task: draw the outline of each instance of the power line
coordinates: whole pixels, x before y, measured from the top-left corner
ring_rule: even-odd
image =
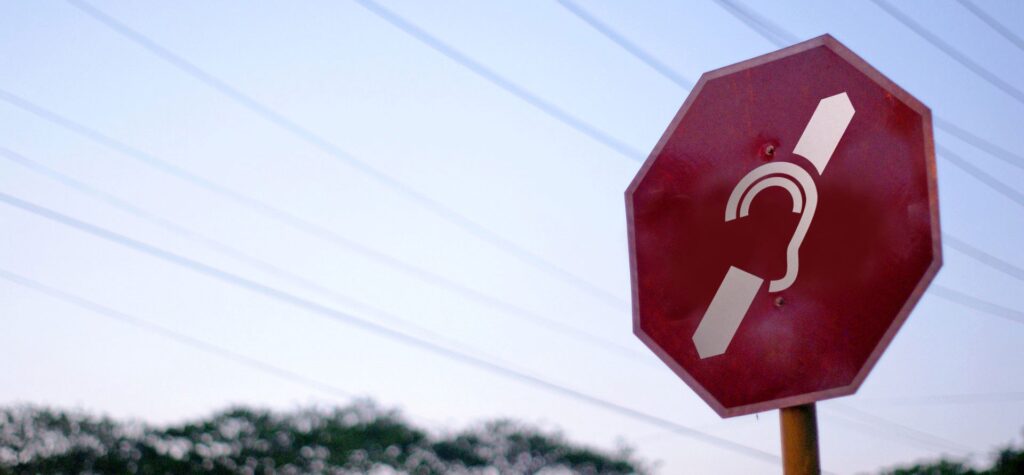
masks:
[[[731,15],[735,17],[761,36],[776,46],[781,48],[797,42],[797,37],[786,29],[732,0],[714,0]],[[1024,157],[1009,151],[940,117],[934,117],[936,127],[1016,167],[1024,169]],[[772,35],[774,34],[782,35],[782,39]]]
[[[104,24],[163,58],[173,65],[243,103],[251,105],[259,114],[267,113],[293,128],[298,126],[201,69],[159,45],[150,39],[118,22],[95,8],[78,0],[67,0],[73,5],[80,8]],[[509,91],[530,103],[533,96],[526,92],[525,97],[514,92],[524,90],[500,76],[393,12],[369,0],[353,0],[410,35],[487,79],[499,85],[510,84],[514,88]],[[566,0],[558,0],[565,8],[667,78],[683,87],[690,88],[690,81],[679,75],[582,9]],[[790,32],[731,0],[715,0],[719,5],[770,41],[780,46],[797,41],[796,37]],[[980,169],[971,165],[948,150],[942,149],[952,163],[994,189],[1019,203],[1024,203],[1024,196],[1001,183]],[[1019,157],[964,130],[940,119],[936,125],[971,143],[984,145],[983,149],[1006,161],[1022,167],[1024,160],[1013,160]],[[579,120],[572,117],[568,123]],[[317,136],[319,141],[330,144]]]
[[[192,75],[198,77],[223,93],[231,95],[255,108],[296,126],[279,114],[269,109],[189,62],[160,46],[150,39],[127,27],[95,8],[78,0],[67,1],[123,35],[136,42]],[[434,49],[493,82],[501,84],[512,84],[515,91],[522,89],[393,12],[369,0],[354,0],[359,4]],[[683,87],[692,88],[692,83],[679,75],[582,9],[567,0],[559,0],[560,4],[568,10],[664,76]],[[780,46],[788,42],[798,41],[794,35],[778,25],[731,0],[715,0],[718,4],[770,41]],[[943,157],[992,188],[1019,203],[1024,204],[1024,195],[1007,186],[947,149],[940,147]],[[994,155],[1011,163],[1017,162],[1019,157],[950,123],[940,120],[939,127],[948,127],[951,133],[972,143],[983,146]],[[958,239],[959,249],[975,259],[983,252]],[[1005,266],[994,265],[992,259],[977,259],[1000,270],[1006,270]]]
[[[159,226],[175,234],[200,243],[216,251],[281,278],[318,293],[327,295],[340,303],[356,307],[360,312],[378,316],[403,325],[413,327],[418,335],[430,335],[433,339],[449,346],[454,343],[422,327],[417,326],[395,315],[383,312],[373,307],[346,297],[309,280],[239,251],[232,247],[215,240],[204,237],[170,221],[146,211],[105,192],[99,190],[5,148],[0,147],[0,155],[25,168],[63,184],[68,187],[98,199],[116,208]],[[70,297],[52,288],[46,288],[49,295],[78,304],[84,300],[79,297]],[[96,308],[100,305],[86,301],[83,307],[101,313],[120,313],[107,308]],[[0,276],[24,285],[23,282],[0,269]],[[131,318],[121,314],[116,317]],[[295,375],[290,375],[292,380],[296,380]],[[33,282],[38,286],[43,286],[37,282]]]
[[[946,148],[938,144],[937,149],[940,153],[940,157],[969,174],[977,180],[1020,205],[1024,206],[1024,195]],[[934,283],[929,289],[929,293],[974,309],[1024,324],[1024,313],[988,302]],[[945,120],[937,117],[936,124],[939,128],[992,155],[1020,168],[1024,168],[1024,159]],[[715,0],[731,14],[742,21],[769,41],[780,47],[785,44],[767,34],[766,29],[782,33],[795,43],[796,37],[778,25],[729,0]],[[1021,280],[1024,271],[1009,263],[944,232],[943,237],[953,248],[986,265]],[[881,0],[873,0],[881,5]]]
[[[114,208],[156,225],[175,235],[200,244],[217,252],[307,290],[327,297],[335,302],[352,308],[361,313],[396,324],[451,347],[458,347],[465,350],[471,349],[449,338],[440,335],[427,328],[404,319],[392,313],[381,310],[366,303],[344,295],[324,286],[269,262],[241,251],[236,247],[202,235],[176,223],[138,207],[113,195],[100,190],[30,159],[0,145],[0,156],[17,165],[105,203]],[[493,356],[487,355],[490,359],[495,360]]]
[[[676,73],[649,54],[617,33],[610,27],[600,22],[584,10],[569,0],[556,0],[573,14],[628,52],[674,83],[686,89],[692,89],[692,82]],[[1024,280],[1024,269],[1019,268],[968,243],[947,233],[943,233],[943,240],[955,249],[988,266],[1019,279]],[[1024,168],[1023,158],[982,139],[942,119],[938,119],[938,125],[963,140],[1013,165]],[[953,164],[965,170],[978,180],[1019,203],[1021,194],[1001,183],[994,177],[967,162],[947,149],[940,148],[944,157]],[[797,41],[792,35],[763,17],[756,15],[729,0],[715,0],[722,6],[742,19],[749,20],[748,25],[768,24],[772,31],[780,32],[784,37],[777,44]],[[758,32],[764,31],[760,27],[752,26]],[[772,38],[764,37],[774,42]]]
[[[1012,43],[1020,50],[1024,52],[1024,39],[1018,36],[987,13],[982,9],[969,0],[957,0],[961,5],[999,34]]]
[[[887,404],[919,406],[922,405],[951,405],[1024,402],[1024,391],[1018,391],[1014,392],[979,393],[959,394],[933,395],[910,397],[901,397],[866,399],[861,399],[862,402],[875,402]]]
[[[940,50],[948,56],[952,58],[968,69],[1022,104],[1024,104],[1024,92],[1005,81],[966,55],[961,53],[939,37],[884,0],[871,0],[878,6],[895,19]]]
[[[947,121],[938,117],[934,117],[935,124],[938,128],[979,149],[1011,165],[1024,170],[1024,156],[1019,155],[982,138]]]
[[[653,69],[679,86],[688,90],[693,88],[694,83],[677,73],[670,67],[661,62],[638,46],[631,42],[608,25],[602,22],[581,7],[570,0],[557,0],[561,6],[615,43],[639,60],[646,64]]]
[[[928,295],[934,296],[986,313],[1013,321],[1017,323],[1024,324],[1024,312],[1003,306],[984,300],[977,298],[954,289],[938,284],[932,284],[929,288]]]
[[[640,162],[646,158],[646,154],[613,137],[608,133],[566,111],[491,69],[421,28],[403,16],[371,0],[352,0],[368,11],[403,32],[482,78],[542,112],[626,157]]]
[[[357,307],[357,311],[377,316],[414,329],[417,334],[430,336],[434,340],[450,347],[457,343],[399,317],[346,297],[311,281],[241,252],[232,247],[212,239],[206,238],[170,221],[153,214],[27,158],[8,149],[0,147],[0,155],[15,163],[142,219],[158,225],[170,232],[205,245],[216,251],[318,293],[327,295],[340,303]],[[67,293],[28,278],[0,268],[0,277],[95,313],[127,323],[136,327],[269,374],[342,398],[350,398],[351,394],[326,383],[227,350],[207,342],[190,337],[91,301]],[[480,351],[462,346],[461,351]],[[953,442],[945,441],[947,446],[956,446]],[[885,421],[877,416],[870,417],[879,421]],[[916,431],[915,429],[903,427],[905,431]],[[929,436],[937,440],[943,440],[934,436]],[[860,420],[869,418],[861,415]],[[917,440],[911,436],[906,436],[912,440]]]
[[[424,209],[523,262],[597,298],[616,309],[626,306],[625,300],[570,272],[551,261],[503,237],[499,234],[407,184],[391,176],[343,150],[339,146],[274,109],[262,103],[195,64],[176,54],[140,32],[130,28],[99,9],[81,0],[67,0],[68,3],[109,29],[148,51],[172,66],[220,93],[234,102],[325,153],[350,165],[353,169],[420,206]],[[643,159],[641,155],[596,129],[532,95],[526,91],[477,64],[478,74],[489,74],[492,81],[501,79],[504,88],[541,109],[622,153]],[[463,65],[476,64],[464,56],[453,56],[467,62]],[[378,15],[384,15],[386,10],[380,9]],[[449,48],[449,53],[459,54]],[[362,5],[367,8],[372,8],[367,4]]]
[[[310,304],[315,305],[316,305],[316,304],[309,302]],[[12,203],[8,201],[8,205],[9,204],[10,204]],[[359,2],[362,3],[367,3],[365,2]],[[3,200],[7,201],[6,199]],[[238,277],[241,278],[243,277]],[[24,201],[23,203],[25,203]],[[31,204],[30,206],[32,206]],[[8,196],[8,198],[9,198],[9,197]],[[16,206],[16,205],[15,204],[15,206]],[[257,285],[258,287],[258,284]],[[251,289],[250,288],[250,290],[251,290]],[[298,299],[298,298],[297,297],[297,299]],[[300,298],[300,300],[301,300],[301,299]],[[300,304],[300,306],[301,306],[301,305]],[[649,422],[649,421],[648,420],[648,422]],[[671,423],[671,422],[670,421],[670,423]],[[770,455],[769,454],[769,456],[770,456]]]
[[[769,41],[781,47],[787,42],[795,42],[796,38],[792,33],[730,0],[715,0],[730,13],[742,21]],[[981,183],[1024,207],[1024,195],[945,147],[938,145],[939,157],[966,172]],[[1024,169],[1024,158],[940,118],[936,118],[936,124],[939,128],[992,155],[1014,166]],[[1019,279],[1024,275],[1023,270],[964,241],[943,232],[943,238],[950,246],[987,266]],[[989,304],[984,311],[996,311],[999,316],[1011,315],[1014,311]],[[777,40],[766,33],[767,30],[783,33],[787,40]],[[967,300],[960,298],[959,302],[968,306]]]
[[[996,178],[952,151],[940,145],[936,145],[939,156],[969,174],[977,180],[1000,194],[1024,207],[1024,194]]]
[[[950,440],[880,417],[838,402],[832,402],[824,408],[831,412],[833,417],[842,412],[848,421],[853,421],[859,424],[865,424],[861,427],[875,429],[868,431],[876,434],[880,434],[891,437],[896,436],[916,443],[923,447],[945,451],[952,450],[964,453],[972,453],[973,449]],[[856,427],[854,424],[849,427]]]
[[[562,5],[587,24],[670,80],[687,89],[693,88],[685,84],[690,82],[673,72],[666,74],[668,68],[637,46],[627,41],[609,27],[594,20],[588,13],[568,0],[558,0]],[[780,47],[797,41],[796,37],[778,25],[730,0],[714,0],[721,6],[769,41]],[[1017,321],[1024,321],[1024,314],[935,284],[929,290],[938,296],[984,312]],[[941,157],[960,168],[987,186],[1024,206],[1023,195],[949,150],[940,146]],[[943,233],[943,239],[953,248],[983,264],[1019,279],[1024,279],[1024,271],[1007,262],[947,233]],[[1020,167],[1024,162],[1021,158],[950,123],[939,119],[937,125],[951,133],[1009,163]]]
[[[373,260],[435,287],[446,289],[469,300],[492,308],[506,314],[518,316],[531,323],[554,332],[596,345],[639,360],[650,361],[647,355],[555,320],[516,304],[486,294],[435,272],[415,266],[346,237],[324,226],[312,222],[284,209],[273,206],[250,196],[232,190],[143,151],[126,144],[72,119],[65,117],[11,93],[0,89],[0,100],[68,130],[152,168],[210,192],[234,203],[287,226]]]
[[[113,309],[92,301],[73,295],[4,269],[0,267],[0,278],[46,295],[52,298],[84,309],[99,315],[124,323],[201,351],[266,374],[294,383],[308,387],[343,400],[349,400],[354,397],[352,393],[331,384],[305,376],[289,370],[224,348],[209,342],[191,337],[145,320]]]
[[[1014,278],[1018,280],[1024,281],[1024,269],[989,253],[947,233],[943,233],[943,245],[950,247],[958,251],[987,266]]]
[[[345,401],[350,400],[354,397],[352,393],[336,386],[263,361],[227,349],[209,342],[192,337],[87,299],[66,292],[0,267],[0,277],[10,282],[38,292],[51,298],[148,332],[240,365],[323,393]],[[887,399],[887,403],[902,404],[970,404],[994,402],[1015,402],[1024,401],[1024,392],[947,395]],[[866,419],[873,419],[878,425],[890,426],[895,425],[904,437],[932,446],[940,444],[963,450],[959,444],[856,410],[861,420],[853,420],[859,424],[864,424]],[[853,409],[843,405],[839,409]]]
[[[890,420],[852,408],[835,400],[827,400],[826,404],[818,406],[826,416],[823,420],[837,422],[860,432],[873,435],[881,434],[895,439],[901,439],[924,448],[943,451],[954,450],[958,452],[971,452],[971,449],[956,442],[936,435],[906,426]],[[632,439],[634,443],[640,444],[672,434],[662,431],[658,431]],[[736,422],[743,425],[755,423],[759,419],[748,417],[742,422]],[[862,397],[857,400],[863,402]]]
[[[670,430],[674,432],[721,448],[764,461],[779,463],[780,457],[759,449],[701,432],[669,420],[573,389],[563,385],[483,359],[473,355],[445,347],[413,335],[407,334],[332,308],[279,289],[133,239],[107,229],[71,217],[0,192],[0,200],[10,206],[110,242],[159,259],[198,273],[317,315],[345,323],[405,346],[411,347],[512,380],[613,412],[628,418]]]
[[[762,16],[732,0],[715,0],[716,3],[730,14],[742,22],[755,32],[780,48],[798,42],[798,38],[794,35],[772,22],[767,18]],[[770,28],[765,28],[760,25],[766,25]]]

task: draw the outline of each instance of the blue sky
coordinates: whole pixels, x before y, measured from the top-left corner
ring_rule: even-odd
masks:
[[[461,286],[439,285],[273,219],[0,100],[0,146],[194,233],[191,239],[5,159],[0,161],[0,191],[353,314],[379,319],[345,297],[382,310],[511,367],[750,446],[778,453],[778,424],[774,413],[721,420],[631,335],[623,191],[640,164],[552,118],[350,2],[99,2],[91,4],[373,167],[611,295],[611,302],[553,277],[455,226],[161,60],[65,2],[7,2],[0,5],[0,88],[218,185],[288,212],[345,239]],[[488,418],[508,416],[564,430],[567,436],[605,448],[626,441],[668,473],[758,473],[775,470],[770,465],[416,350],[211,279],[4,205],[0,209],[3,237],[0,267],[158,324],[405,410],[411,418],[436,430],[448,430]],[[995,444],[1020,438],[1024,403],[923,404],[905,399],[938,395],[1024,392],[1023,325],[926,295],[857,396],[820,404],[823,465],[836,473],[855,473],[947,452],[982,459]],[[160,422],[180,421],[235,402],[282,408],[339,401],[305,386],[289,383],[3,282],[4,324],[0,346],[0,402],[47,403]],[[651,149],[689,92],[610,42],[554,1],[382,3],[491,70],[644,154]],[[1024,107],[867,2],[746,2],[747,6],[802,38],[831,33],[946,119],[1011,151],[1024,150]],[[600,2],[579,5],[690,81],[710,70],[776,49],[713,2]],[[943,230],[1017,266],[1023,266],[1024,208],[940,159],[939,184]],[[1024,54],[954,1],[901,1],[899,8],[1004,80],[1024,89]],[[1021,283],[948,248],[938,283],[1010,308],[1022,309]],[[1024,172],[937,130],[936,141],[1017,190]],[[525,321],[523,313],[544,317],[629,349],[632,354],[572,339]],[[328,288],[327,292],[305,286],[208,246],[211,239]],[[979,4],[1018,35],[1024,35],[1024,5],[1010,1]],[[517,312],[465,296],[468,292],[517,305]],[[875,416],[944,440],[893,429]]]

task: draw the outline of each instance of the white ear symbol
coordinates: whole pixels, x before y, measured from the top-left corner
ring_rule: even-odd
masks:
[[[753,170],[741,179],[734,189],[728,201],[725,214],[725,221],[731,221],[737,218],[737,209],[741,218],[748,215],[751,202],[758,193],[770,187],[781,187],[790,193],[793,203],[793,213],[801,213],[801,218],[787,249],[787,267],[785,275],[780,279],[770,281],[769,292],[778,292],[786,289],[795,281],[799,268],[798,251],[813,218],[817,203],[817,191],[814,181],[804,169],[792,163],[784,162],[777,162],[763,165]]]
[[[799,270],[799,249],[811,224],[818,201],[818,194],[814,180],[804,168],[790,162],[775,162],[762,165],[747,173],[735,186],[726,205],[725,222],[748,216],[752,201],[762,190],[777,186],[789,192],[793,203],[792,212],[802,214],[786,251],[787,265],[784,276],[769,283],[769,292],[780,292],[790,287],[796,280]],[[723,354],[726,350],[759,289],[765,280],[731,265],[692,338],[701,359]],[[852,118],[854,110],[845,92],[821,100],[792,153],[807,158],[819,173],[823,172]]]

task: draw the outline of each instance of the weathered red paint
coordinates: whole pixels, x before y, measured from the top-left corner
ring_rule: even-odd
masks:
[[[929,109],[828,35],[703,75],[626,192],[632,282],[634,332],[723,418],[855,393],[942,264],[931,117]],[[789,289],[774,294],[762,287],[725,354],[700,360],[691,338],[730,264],[768,279],[781,277],[786,269],[785,250],[798,220],[786,191],[776,188],[759,194],[746,218],[725,223],[723,215],[729,194],[741,177],[767,160],[791,161],[809,170],[817,182],[818,208],[800,252],[800,270],[796,281]],[[846,91],[856,111],[824,174],[819,177],[809,162],[791,152],[820,99]],[[776,147],[771,158],[764,152],[767,145]]]

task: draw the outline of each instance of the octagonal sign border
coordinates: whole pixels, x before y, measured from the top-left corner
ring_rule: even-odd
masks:
[[[771,53],[705,73],[700,78],[625,192],[631,281],[633,332],[639,338],[716,412],[722,417],[731,417],[804,404],[820,400],[848,395],[856,392],[894,337],[941,267],[942,259],[935,157],[931,112],[927,107],[830,35],[826,34]],[[642,182],[647,172],[657,159],[704,86],[712,80],[807,51],[819,47],[827,48],[921,116],[923,131],[932,248],[930,263],[895,317],[850,384],[823,390],[727,408],[722,404],[649,336],[641,329],[640,318],[633,194]]]

